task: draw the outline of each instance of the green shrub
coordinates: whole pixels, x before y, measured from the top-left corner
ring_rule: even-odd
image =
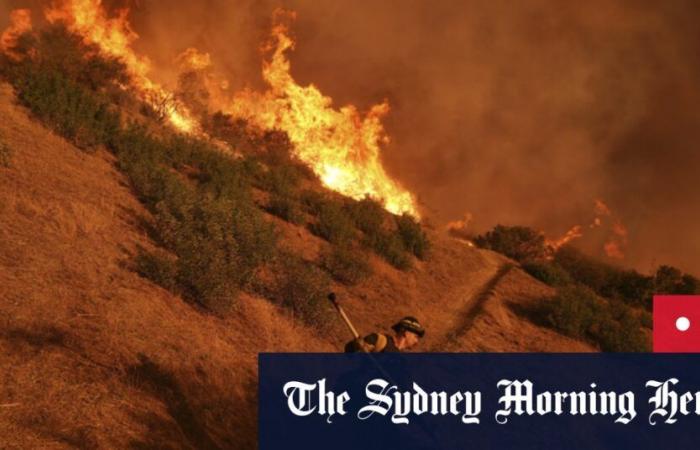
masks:
[[[546,261],[527,261],[522,264],[523,270],[535,278],[551,286],[565,286],[571,284],[573,281],[570,275],[562,268],[558,265],[554,263]]]
[[[554,257],[554,262],[568,272],[573,280],[587,286],[603,297],[620,300],[630,305],[651,308],[651,294],[654,288],[652,278],[631,270],[624,270],[597,260],[584,254],[580,251],[572,247],[567,246],[558,250]]]
[[[420,259],[424,259],[426,256],[430,245],[426,234],[419,223],[411,216],[407,214],[404,214],[396,218],[397,228],[398,233],[402,240],[404,247],[410,252]]]
[[[322,204],[317,217],[318,222],[312,226],[312,232],[321,237],[334,244],[346,244],[354,239],[356,234],[354,226],[351,220],[343,208],[340,202],[329,200]]]
[[[649,351],[648,344],[641,329],[642,323],[638,314],[630,307],[618,301],[610,301],[599,298],[591,289],[581,285],[571,285],[559,289],[555,297],[545,307],[546,319],[550,326],[566,335],[581,339],[585,339],[598,344],[602,351],[613,352],[626,352]]]
[[[276,296],[281,305],[289,309],[295,317],[299,318],[310,325],[321,328],[327,327],[332,317],[332,310],[326,296],[330,290],[330,281],[328,277],[323,271],[293,255],[282,255],[281,266],[276,284]]]
[[[125,64],[116,58],[105,56],[96,45],[86,44],[82,36],[68,31],[63,23],[56,23],[45,26],[37,32],[28,32],[20,36],[13,51],[18,56],[20,61],[13,72],[14,77],[25,77],[29,71],[39,71],[60,74],[69,80],[95,92],[116,91],[129,82]]]
[[[4,142],[0,140],[0,167],[3,167],[7,168],[11,167],[13,155],[12,149]]]
[[[273,194],[267,209],[270,213],[286,221],[297,225],[303,223],[305,219],[303,212],[300,209],[296,201],[288,197],[275,194]]]
[[[383,229],[385,220],[387,213],[379,202],[371,198],[367,197],[359,201],[351,201],[348,208],[349,214],[358,229],[367,234],[372,234]]]
[[[401,239],[396,233],[381,231],[367,237],[365,244],[373,250],[393,266],[400,270],[408,270],[411,266],[411,261],[408,255]]]
[[[153,236],[173,257],[141,253],[135,257],[136,269],[143,275],[215,311],[225,311],[234,300],[236,291],[246,287],[256,270],[270,261],[276,253],[277,232],[254,205],[250,193],[250,166],[247,161],[235,160],[223,154],[204,141],[161,130],[159,138],[150,134],[145,127],[132,125],[122,129],[118,115],[109,103],[106,93],[111,83],[120,81],[118,74],[109,74],[110,65],[98,59],[99,55],[62,30],[51,28],[50,32],[28,35],[22,44],[29,50],[24,65],[13,69],[13,79],[21,100],[43,121],[64,136],[83,146],[105,145],[116,155],[119,168],[127,175],[136,194],[154,216]]]
[[[262,188],[271,193],[283,196],[290,196],[297,195],[296,193],[302,176],[299,171],[296,165],[289,164],[287,165],[271,166],[265,174],[263,179]]]
[[[276,235],[275,229],[251,209],[226,200],[211,200],[201,198],[188,208],[178,205],[170,208],[165,200],[157,204],[155,214],[157,231],[165,246],[177,255],[178,283],[187,296],[214,310],[223,311],[234,301],[236,291],[247,284],[257,268],[271,259],[275,251]]]
[[[607,352],[646,352],[650,351],[647,340],[641,330],[641,324],[639,318],[631,311],[627,310],[620,316],[616,318],[611,318],[607,317],[602,321],[596,337],[601,347],[601,350]]]
[[[336,280],[347,285],[354,285],[368,277],[371,273],[371,268],[364,253],[346,246],[334,246],[331,250],[322,256],[322,265]]]
[[[104,102],[95,97],[92,93],[59,73],[44,69],[29,71],[17,84],[19,99],[31,109],[34,114],[60,134],[72,140],[79,148],[89,148],[110,141],[119,130],[119,116]]]
[[[653,279],[654,293],[658,294],[677,295],[690,295],[699,293],[700,283],[698,279],[689,274],[685,274],[679,269],[672,266],[662,265],[657,270]]]
[[[551,326],[567,335],[579,338],[586,337],[600,312],[604,310],[604,301],[598,298],[593,291],[585,287],[576,284],[575,286],[565,287],[559,290],[555,297],[551,300],[548,320]]]
[[[148,253],[141,250],[135,258],[135,263],[137,272],[144,277],[154,282],[164,288],[171,291],[175,291],[177,286],[177,279],[178,271],[176,259],[170,257],[164,256],[154,253]]]
[[[300,193],[299,198],[302,206],[306,212],[312,215],[317,216],[319,215],[321,210],[328,200],[324,194],[320,192],[313,190],[304,190]]]
[[[199,175],[198,180],[202,188],[212,193],[218,198],[226,198],[246,202],[250,201],[250,180],[246,173],[246,169],[242,161],[236,160],[213,149],[201,144],[192,152],[191,159],[185,162],[199,169]]]
[[[484,235],[477,236],[473,241],[478,247],[489,249],[503,254],[520,262],[528,260],[534,260],[543,259],[546,255],[546,248],[544,235],[530,228],[519,226],[508,226],[498,225]]]

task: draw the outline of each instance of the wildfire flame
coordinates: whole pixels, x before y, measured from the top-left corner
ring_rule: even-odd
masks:
[[[289,37],[288,27],[277,19],[272,30],[272,44],[267,50],[273,50],[271,58],[263,63],[263,77],[270,87],[266,92],[261,93],[248,90],[236,94],[227,112],[236,117],[247,119],[251,124],[263,128],[275,128],[286,132],[294,146],[296,156],[311,167],[326,187],[355,199],[360,199],[369,196],[381,202],[388,211],[396,214],[409,213],[415,217],[419,216],[414,197],[388,176],[382,165],[380,158],[381,146],[389,142],[381,121],[389,111],[389,104],[385,102],[372,106],[364,117],[353,104],[334,110],[331,98],[324,95],[312,84],[305,87],[299,85],[290,74],[290,62],[286,55],[287,51],[294,49],[295,42]],[[293,14],[277,12],[277,18],[283,13],[293,18]]]
[[[603,250],[608,257],[616,259],[625,259],[624,249],[627,244],[627,229],[618,218],[612,225],[610,231],[610,235],[603,246]],[[556,239],[547,239],[546,243],[552,255],[562,247],[570,242],[583,236],[583,227],[580,225],[575,225],[560,238]],[[611,218],[613,215],[609,207],[601,200],[596,199],[594,209],[595,217],[587,227],[591,229],[597,228],[602,226],[605,218]]]
[[[624,248],[627,244],[627,228],[619,221],[613,225],[612,231],[613,235],[604,245],[605,252],[608,257],[616,259],[624,259],[625,255],[624,252]]]
[[[0,49],[4,53],[13,58],[17,57],[12,51],[16,44],[19,36],[26,32],[30,31],[32,28],[31,11],[27,9],[16,9],[11,12],[9,17],[10,21],[9,27],[4,31],[0,37]]]
[[[562,247],[570,242],[583,236],[582,229],[581,225],[576,225],[570,229],[561,237],[557,239],[553,240],[547,239],[546,244],[550,249],[553,254]]]
[[[50,22],[60,21],[66,24],[69,30],[82,36],[88,44],[96,44],[105,55],[118,58],[125,64],[133,82],[143,95],[144,100],[159,98],[173,98],[172,94],[149,78],[150,62],[147,58],[137,55],[130,46],[139,37],[131,28],[127,19],[128,9],[122,9],[118,11],[116,17],[108,18],[100,0],[62,0],[55,3],[44,12],[46,19]],[[198,122],[192,117],[184,106],[173,100],[166,105],[164,112],[169,122],[177,129],[186,133],[196,133],[199,128]]]
[[[413,195],[388,176],[380,160],[380,150],[389,140],[381,121],[390,109],[386,101],[371,107],[366,114],[361,114],[353,104],[334,110],[332,99],[324,95],[313,85],[304,87],[297,84],[290,73],[290,62],[285,54],[295,46],[282,20],[275,20],[269,45],[266,50],[272,53],[271,59],[263,61],[263,77],[270,87],[268,91],[261,93],[245,90],[235,95],[224,110],[236,117],[247,119],[251,125],[264,129],[280,129],[288,134],[296,156],[312,168],[326,187],[358,200],[368,196],[381,202],[388,211],[397,214],[407,213],[420,217]],[[200,133],[200,124],[174,95],[149,78],[151,65],[149,60],[133,51],[132,44],[138,37],[127,20],[128,9],[119,10],[112,18],[108,16],[100,0],[58,0],[43,12],[50,23],[61,21],[71,31],[83,37],[86,43],[97,45],[103,54],[120,59],[125,64],[134,86],[144,100],[163,112],[168,121],[177,129],[186,133]],[[176,61],[182,70],[208,71],[211,65],[210,55],[188,48]],[[3,46],[30,22],[27,10],[26,20],[23,12],[14,12],[13,26],[2,35]],[[292,18],[295,14],[278,10],[274,19]],[[224,91],[229,85],[222,79],[219,88]]]

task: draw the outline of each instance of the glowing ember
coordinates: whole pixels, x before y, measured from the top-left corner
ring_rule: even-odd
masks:
[[[613,225],[612,230],[613,235],[604,245],[605,252],[608,257],[616,259],[624,259],[625,255],[623,250],[627,243],[627,228],[619,221]]]
[[[616,259],[624,259],[624,249],[627,244],[627,229],[618,218],[611,226],[610,235],[603,246],[603,250],[608,257]],[[573,240],[583,237],[583,227],[580,225],[574,225],[565,235],[558,239],[547,239],[546,243],[552,255],[559,249]],[[594,208],[595,216],[588,228],[592,229],[600,227],[604,225],[604,219],[610,220],[613,215],[609,207],[601,200],[596,199]]]
[[[389,105],[385,102],[374,106],[363,116],[352,104],[335,110],[332,106],[332,99],[324,95],[313,85],[303,87],[297,84],[290,73],[290,63],[285,53],[295,47],[285,25],[278,21],[272,31],[272,58],[264,63],[262,75],[271,88],[263,93],[253,92],[248,90],[235,95],[228,112],[237,117],[244,118],[254,125],[263,128],[275,128],[285,131],[294,145],[296,156],[311,167],[327,187],[355,199],[360,199],[369,196],[381,202],[386,209],[395,214],[407,213],[419,217],[414,197],[388,176],[380,160],[381,145],[389,142],[380,119],[389,112]]]
[[[550,248],[552,252],[555,252],[565,245],[572,241],[572,240],[577,239],[583,236],[582,229],[581,225],[576,225],[569,230],[561,238],[554,240],[546,240],[546,245]]]
[[[137,34],[132,30],[127,20],[128,9],[120,10],[115,18],[108,18],[103,8],[100,0],[65,0],[54,3],[52,7],[45,11],[45,17],[50,22],[62,21],[73,32],[82,36],[88,44],[96,44],[105,55],[118,58],[125,63],[133,82],[143,95],[145,100],[153,103],[152,99],[172,99],[173,95],[149,78],[150,63],[147,59],[136,54],[131,47],[132,42],[138,38]],[[164,109],[164,114],[172,125],[179,130],[188,133],[196,132],[199,127],[197,122],[181,104],[173,100],[157,106]]]

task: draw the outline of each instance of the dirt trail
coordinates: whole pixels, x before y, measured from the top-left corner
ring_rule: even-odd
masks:
[[[485,302],[495,293],[495,289],[499,283],[508,273],[515,266],[511,263],[502,263],[497,269],[491,268],[486,272],[491,276],[483,282],[480,278],[477,283],[471,282],[462,287],[459,291],[460,298],[464,299],[461,305],[462,309],[453,315],[453,323],[451,329],[444,333],[443,339],[432,346],[428,351],[439,351],[443,350],[468,331],[473,324],[477,316],[482,312]]]

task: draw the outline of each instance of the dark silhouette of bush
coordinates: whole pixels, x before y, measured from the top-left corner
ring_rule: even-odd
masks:
[[[381,230],[371,235],[365,237],[365,245],[371,248],[379,255],[393,266],[400,270],[406,270],[412,267],[411,260],[401,238],[396,233]]]
[[[610,301],[600,298],[590,289],[582,285],[571,285],[558,289],[557,293],[544,307],[542,312],[547,323],[555,329],[569,336],[590,341],[599,345],[602,351],[615,352],[630,352],[649,351],[648,344],[641,329],[642,323],[640,316],[636,311],[620,302]]]
[[[355,285],[366,278],[371,274],[371,268],[364,253],[348,246],[335,246],[322,255],[322,266],[338,281],[347,285]]]
[[[305,217],[298,204],[295,200],[289,197],[276,194],[272,194],[268,207],[266,208],[268,212],[286,221],[297,225],[301,224],[305,221]]]
[[[141,250],[137,255],[135,259],[136,271],[142,276],[154,282],[164,288],[171,291],[176,291],[178,283],[177,279],[178,271],[176,259],[157,253],[151,253]]]
[[[632,270],[625,270],[597,260],[584,254],[573,247],[565,246],[558,250],[554,257],[554,262],[567,271],[574,280],[587,286],[603,297],[619,300],[630,305],[651,308],[650,298],[655,288],[653,278],[638,273]]]
[[[508,226],[498,225],[484,235],[479,235],[474,239],[474,243],[479,247],[495,251],[503,254],[517,261],[535,260],[542,259],[546,256],[547,249],[545,243],[545,238],[543,234],[527,227],[517,226]]]
[[[649,352],[650,350],[648,343],[641,330],[642,324],[640,318],[630,308],[626,308],[619,316],[607,317],[602,321],[596,336],[602,350],[608,352]]]
[[[550,307],[547,318],[551,326],[567,335],[579,338],[584,338],[587,334],[595,322],[597,316],[600,316],[605,307],[603,300],[598,298],[592,290],[580,285],[575,285],[560,289],[551,301]]]
[[[383,229],[386,221],[387,213],[379,202],[371,198],[367,197],[362,200],[349,202],[348,208],[348,212],[357,228],[366,234],[372,234]]]
[[[305,211],[310,214],[316,216],[320,211],[322,206],[326,201],[325,195],[315,190],[305,189],[300,192],[299,195],[300,204]]]
[[[289,197],[294,197],[298,196],[298,189],[303,176],[299,169],[298,165],[294,164],[280,165],[269,167],[267,171],[263,172],[260,187],[265,190],[273,194]]]
[[[526,261],[522,263],[522,269],[535,278],[551,286],[557,287],[572,284],[573,280],[566,270],[565,270],[556,264],[545,260],[539,261]]]
[[[421,226],[411,215],[403,214],[403,215],[396,217],[397,231],[402,240],[404,247],[410,252],[420,259],[425,259],[425,258],[430,247],[430,244],[426,234],[423,230]]]
[[[395,216],[385,211],[379,202],[368,197],[359,201],[349,201],[347,205],[348,213],[356,227],[364,233],[363,243],[368,247],[372,249],[395,267],[405,270],[411,267],[411,260],[406,253],[411,253],[420,258],[425,258],[429,247],[429,242],[419,223],[410,215]]]
[[[235,119],[230,115],[220,111],[206,117],[208,118],[203,124],[204,129],[212,136],[230,144],[234,148],[242,152],[251,153],[255,147],[256,135],[250,131],[250,127],[247,121],[243,119]]]
[[[657,270],[653,279],[654,293],[658,294],[677,295],[692,295],[700,292],[700,283],[698,279],[689,274],[685,274],[679,269],[672,266],[662,265]]]

